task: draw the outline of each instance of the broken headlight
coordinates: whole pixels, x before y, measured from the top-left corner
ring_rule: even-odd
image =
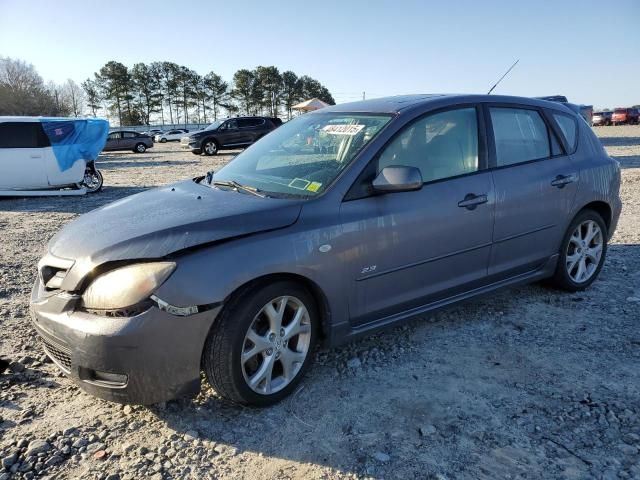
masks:
[[[152,293],[164,283],[175,269],[177,264],[171,262],[155,262],[151,263],[140,263],[114,269],[97,277],[89,286],[81,297],[84,309],[106,310],[123,309],[137,304],[150,297]]]

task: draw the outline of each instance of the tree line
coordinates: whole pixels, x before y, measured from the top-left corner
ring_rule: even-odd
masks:
[[[318,81],[308,76],[298,76],[292,71],[280,72],[276,66],[259,66],[252,70],[244,69],[236,71],[230,84],[213,71],[202,75],[187,67],[171,62],[138,63],[129,68],[118,61],[109,61],[91,78],[82,83],[91,113],[95,116],[104,103],[112,117],[117,118],[121,126],[128,125],[150,124],[152,119],[172,124],[205,123],[216,119],[223,111],[230,116],[235,114],[279,116],[282,112],[290,118],[293,106],[303,100],[316,97],[330,104],[335,103],[329,91]]]
[[[93,116],[106,115],[122,126],[130,125],[207,123],[223,115],[243,115],[292,116],[292,107],[301,101],[316,97],[330,104],[335,103],[330,91],[316,79],[289,71],[280,72],[276,66],[259,66],[252,70],[242,69],[236,71],[230,83],[214,72],[201,75],[187,67],[170,62],[137,63],[130,68],[118,61],[109,61],[97,72],[79,85],[70,79],[63,84],[45,83],[32,65],[20,60],[0,57],[0,115],[82,116],[87,114]]]
[[[82,116],[84,111],[85,94],[83,89],[71,79],[60,85],[50,82],[46,84],[32,65],[20,60],[0,56],[0,115],[53,116]]]

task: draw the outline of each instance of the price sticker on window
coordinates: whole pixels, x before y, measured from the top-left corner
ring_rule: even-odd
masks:
[[[322,131],[329,134],[336,135],[346,135],[351,136],[356,135],[362,131],[365,127],[365,125],[346,125],[328,125],[323,127]]]

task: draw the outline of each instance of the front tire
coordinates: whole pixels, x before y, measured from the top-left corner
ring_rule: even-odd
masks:
[[[575,217],[564,236],[560,251],[560,255],[556,271],[551,280],[551,284],[556,287],[567,291],[574,292],[585,290],[594,282],[603,266],[606,254],[608,234],[606,224],[598,213],[592,210],[584,210]]]
[[[166,143],[167,141],[167,139],[166,138],[162,138],[160,141],[160,143]]]
[[[210,156],[216,155],[218,151],[218,147],[217,143],[213,140],[207,140],[203,143],[202,148],[203,152],[204,150],[205,155]]]
[[[294,390],[312,361],[317,340],[319,320],[318,312],[313,296],[303,287],[293,282],[278,281],[242,291],[230,300],[215,323],[207,339],[203,353],[203,366],[210,384],[220,396],[235,403],[258,406],[267,406],[279,402]]]

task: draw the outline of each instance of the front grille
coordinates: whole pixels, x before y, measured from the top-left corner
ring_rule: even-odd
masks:
[[[71,359],[70,350],[60,345],[54,343],[41,337],[41,341],[45,352],[65,373],[70,373],[71,369]]]

